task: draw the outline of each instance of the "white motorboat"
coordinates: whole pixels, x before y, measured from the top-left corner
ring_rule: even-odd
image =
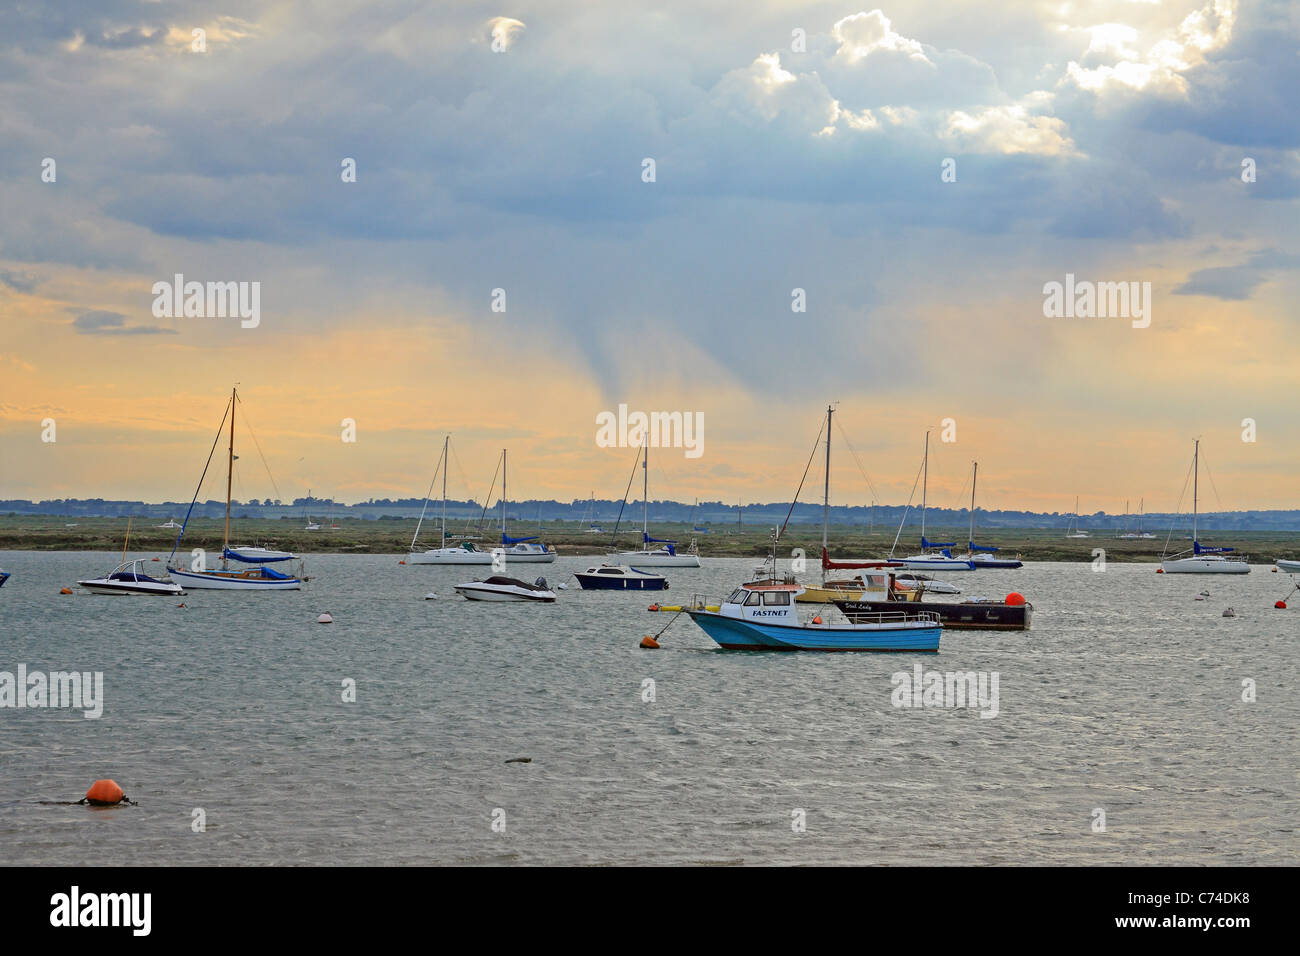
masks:
[[[482,581],[456,585],[453,590],[470,600],[494,602],[529,602],[552,603],[556,601],[556,595],[548,586],[545,578],[540,577],[532,584],[513,578],[502,576],[492,576]]]
[[[1161,570],[1166,573],[1229,574],[1249,574],[1250,568],[1245,557],[1236,554],[1234,548],[1214,547],[1204,547],[1199,543],[1197,523],[1198,513],[1199,457],[1199,438],[1194,444],[1193,479],[1193,523],[1192,536],[1193,546],[1191,552],[1182,552],[1161,560]]]
[[[1277,568],[1284,572],[1292,574],[1300,574],[1300,560],[1277,559],[1275,562]]]
[[[237,546],[223,549],[223,556],[248,564],[264,564],[298,560],[298,555],[289,552],[257,546]]]
[[[697,568],[701,566],[696,538],[692,538],[689,547],[683,552],[676,551],[676,540],[651,538],[648,533],[648,450],[644,439],[638,455],[643,473],[643,546],[641,550],[612,552],[609,556],[619,563],[635,567],[656,567]],[[618,525],[616,521],[614,535],[618,534]],[[652,548],[655,543],[663,546],[658,548]]]
[[[958,594],[962,593],[960,588],[946,582],[939,581],[925,574],[906,572],[895,575],[895,580],[900,583],[911,586],[921,585],[926,592],[937,594]]]
[[[78,581],[78,585],[93,593],[117,595],[184,595],[183,587],[171,581],[156,579],[144,573],[141,568],[142,558],[119,564],[114,570],[99,578]]]

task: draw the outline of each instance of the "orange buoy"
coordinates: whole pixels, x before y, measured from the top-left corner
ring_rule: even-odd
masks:
[[[161,558],[155,557],[151,560],[154,562],[159,562]]]
[[[69,595],[73,593],[70,588],[64,587],[58,592],[62,595]]]
[[[110,779],[102,779],[94,782],[86,793],[84,799],[92,805],[103,806],[114,805],[122,801],[125,797],[123,790],[116,782]]]
[[[1026,600],[1023,595],[1018,592],[1012,592],[1007,594],[1004,601],[1005,605],[1012,606],[1022,606],[1026,604]]]
[[[812,619],[812,623],[820,626],[823,622],[823,620],[819,614]]]
[[[652,603],[648,608],[649,611],[654,612],[659,611],[659,605],[656,603]]]
[[[404,565],[406,564],[405,560],[399,560],[398,564],[400,565]]]
[[[659,643],[652,637],[647,635],[643,637],[639,646],[644,649],[659,649],[660,647]]]
[[[1278,609],[1287,609],[1287,605],[1284,600],[1280,600],[1275,603],[1274,607]]]

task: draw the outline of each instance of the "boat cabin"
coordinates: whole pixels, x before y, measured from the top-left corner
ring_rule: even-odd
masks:
[[[795,598],[805,590],[801,585],[789,583],[748,583],[737,588],[724,600],[719,609],[719,615],[738,619],[777,624],[798,625]]]

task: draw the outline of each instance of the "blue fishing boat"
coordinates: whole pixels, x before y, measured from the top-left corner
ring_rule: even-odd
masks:
[[[796,612],[796,597],[805,589],[796,583],[770,580],[741,585],[714,611],[703,609],[685,609],[686,613],[722,648],[734,650],[938,652],[942,628],[938,615],[927,611],[891,611],[859,616],[854,623],[823,623],[819,614],[808,623],[801,623]]]
[[[10,573],[2,570],[0,570],[0,586],[3,586],[6,580],[10,577]]]

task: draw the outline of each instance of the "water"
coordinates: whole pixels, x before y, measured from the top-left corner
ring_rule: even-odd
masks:
[[[98,721],[67,710],[0,709],[0,860],[9,864],[658,864],[685,863],[802,864],[1280,864],[1296,862],[1296,610],[1274,610],[1293,582],[1260,566],[1244,578],[1156,575],[1152,565],[1041,564],[1023,569],[948,575],[970,595],[1023,591],[1036,606],[1030,633],[946,632],[939,655],[757,654],[719,651],[685,616],[668,629],[659,652],[636,647],[670,618],[644,610],[655,595],[581,591],[568,575],[591,558],[519,567],[518,576],[570,582],[555,606],[469,603],[453,594],[451,584],[483,576],[486,569],[397,566],[397,556],[310,556],[306,590],[273,594],[194,592],[178,599],[57,595],[60,587],[113,567],[116,555],[7,552],[0,565],[15,575],[0,591],[0,669],[104,671],[106,708]],[[999,672],[1000,714],[983,720],[972,710],[894,708],[890,675],[919,663],[931,669]],[[668,603],[727,593],[757,563],[750,559],[708,559],[699,571],[669,570]],[[141,806],[101,809],[40,803],[76,799],[99,777],[114,777]],[[357,702],[341,701],[344,679],[356,680]],[[1241,701],[1244,678],[1257,682],[1257,701]],[[807,832],[792,832],[793,811],[804,810]],[[196,807],[206,813],[206,833],[191,829]],[[1105,810],[1106,833],[1093,833],[1095,809]],[[645,679],[655,681],[655,703],[642,701]],[[492,830],[496,809],[504,810],[505,832]],[[314,623],[328,609],[335,624]]]

